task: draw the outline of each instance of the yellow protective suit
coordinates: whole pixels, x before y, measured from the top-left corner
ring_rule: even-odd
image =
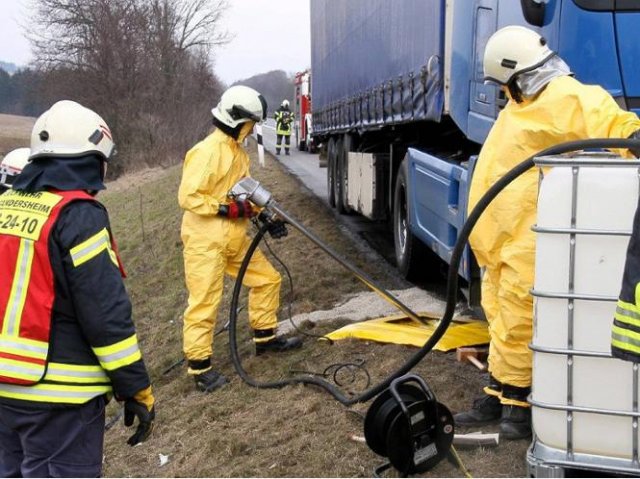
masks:
[[[535,237],[530,228],[535,224],[538,189],[538,170],[532,169],[510,184],[492,203],[478,222],[470,237],[471,246],[480,266],[485,268],[482,283],[482,305],[488,320],[490,333],[489,370],[498,381],[516,387],[529,387],[531,383],[531,351],[527,348],[532,338],[533,301],[529,293],[533,286],[534,274]],[[499,115],[482,148],[472,179],[469,198],[469,212],[474,207],[485,192],[500,178],[517,164],[534,154],[549,147],[568,141],[592,138],[626,138],[640,128],[640,121],[635,114],[620,109],[611,96],[599,86],[587,86],[568,76],[554,78],[535,99],[518,103],[511,100]],[[520,402],[500,397],[503,404],[524,405]]]
[[[238,180],[249,175],[249,158],[240,143],[252,131],[253,123],[249,122],[236,140],[217,129],[187,153],[183,168],[183,174],[179,190],[179,203],[184,212],[181,235],[184,246],[184,262],[186,283],[189,293],[188,306],[184,314],[184,352],[189,361],[198,361],[210,358],[212,354],[213,334],[222,293],[225,273],[235,277],[250,243],[246,231],[249,219],[229,219],[217,215],[219,205],[230,202],[226,194]],[[258,249],[253,256],[245,275],[243,284],[250,288],[248,313],[251,327],[255,329],[276,328],[281,276]]]

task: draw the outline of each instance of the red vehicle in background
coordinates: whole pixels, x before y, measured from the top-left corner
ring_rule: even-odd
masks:
[[[309,69],[296,74],[294,82],[295,88],[295,120],[296,145],[299,151],[308,151],[312,153],[316,151],[316,146],[311,135],[312,131],[311,98],[311,74]]]

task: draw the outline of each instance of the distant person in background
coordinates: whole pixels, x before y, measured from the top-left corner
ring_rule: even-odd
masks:
[[[30,152],[30,148],[18,148],[8,153],[0,162],[0,194],[11,188],[17,177],[22,171],[29,161]]]
[[[289,101],[285,99],[282,102],[280,107],[275,111],[274,116],[276,123],[276,132],[277,136],[276,147],[276,154],[280,155],[281,151],[283,137],[285,142],[284,148],[286,155],[290,155],[290,142],[292,130],[292,126],[294,119],[294,115],[289,108]]]
[[[568,65],[547,46],[546,40],[533,30],[520,26],[508,26],[497,31],[488,39],[483,62],[485,80],[498,84],[510,100],[500,113],[482,148],[472,178],[469,196],[469,212],[473,209],[480,199],[493,184],[519,163],[538,152],[567,141],[592,138],[625,138],[638,134],[640,121],[635,114],[621,109],[607,91],[598,86],[585,85],[574,79]],[[531,169],[509,185],[488,207],[470,236],[470,243],[479,264],[484,269],[482,281],[482,305],[489,324],[490,339],[489,362],[490,382],[484,390],[486,395],[476,401],[470,410],[454,415],[456,425],[473,427],[500,422],[500,436],[504,439],[519,439],[531,436],[531,413],[528,401],[532,376],[532,353],[528,346],[532,339],[533,301],[529,291],[533,288],[535,260],[535,236],[532,230],[536,218],[539,172]]]
[[[155,412],[150,380],[139,348],[128,295],[123,284],[123,271],[116,250],[106,209],[94,197],[103,188],[106,165],[114,150],[111,132],[102,117],[73,101],[59,101],[37,119],[31,135],[30,161],[13,183],[13,188],[0,196],[0,215],[2,222],[0,233],[0,477],[99,477],[102,470],[106,404],[111,396],[124,403],[124,424],[130,427],[138,417],[137,429],[127,442],[133,446],[146,440],[152,430]]]
[[[185,280],[189,294],[187,308],[184,314],[184,352],[188,362],[188,374],[192,375],[197,389],[204,392],[212,392],[225,384],[228,380],[212,366],[214,331],[220,302],[222,298],[225,273],[235,277],[251,243],[247,233],[251,218],[258,213],[249,201],[229,198],[228,193],[239,180],[249,176],[249,158],[241,143],[253,130],[255,124],[266,119],[267,104],[262,95],[248,87],[238,85],[224,92],[218,104],[212,111],[215,131],[196,145],[186,154],[178,197],[179,204],[184,211],[181,232],[184,249]],[[250,324],[253,330],[256,356],[267,352],[280,352],[301,347],[302,341],[295,337],[287,339],[276,335],[281,277],[260,250],[256,250],[248,266],[243,283],[250,288],[248,313]],[[286,236],[286,225],[279,220],[269,225],[269,233],[276,238]]]

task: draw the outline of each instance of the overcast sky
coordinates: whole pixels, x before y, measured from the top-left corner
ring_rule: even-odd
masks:
[[[214,54],[215,71],[224,82],[229,83],[249,77],[255,74],[280,69],[290,72],[299,71],[309,67],[310,61],[309,0],[228,0],[229,7],[223,19],[224,27],[234,36],[230,43],[217,49]],[[0,0],[0,61],[5,61],[24,66],[31,60],[30,48],[20,25],[28,24],[29,0]]]
[[[25,65],[30,61],[31,57],[29,44],[24,35],[20,25],[28,18],[25,6],[27,4],[26,0],[0,0],[0,61],[4,61],[21,65]]]

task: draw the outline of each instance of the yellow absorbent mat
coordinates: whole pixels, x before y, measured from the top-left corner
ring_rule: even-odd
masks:
[[[343,327],[327,335],[328,339],[335,340],[354,338],[379,342],[422,347],[432,335],[439,323],[440,318],[428,313],[419,313],[419,316],[427,320],[427,324],[420,324],[401,314],[354,323]],[[462,347],[489,343],[488,327],[486,321],[473,320],[469,321],[453,321],[443,336],[433,348],[440,351],[447,351]]]

